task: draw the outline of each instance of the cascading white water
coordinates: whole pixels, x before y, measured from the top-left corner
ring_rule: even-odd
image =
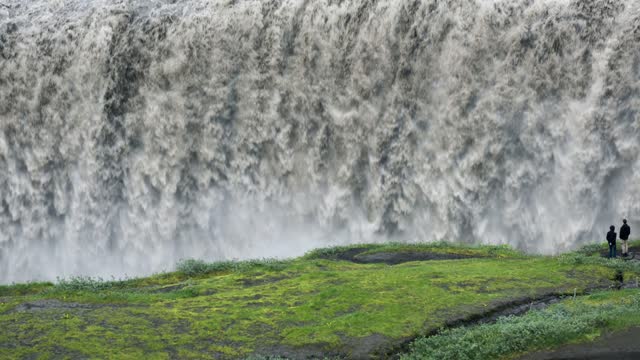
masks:
[[[298,255],[310,248],[348,242],[388,240],[415,241],[451,240],[508,243],[529,251],[552,253],[603,238],[608,226],[628,217],[633,228],[640,228],[640,9],[636,0],[503,0],[129,0],[0,0],[0,283],[75,275],[140,275],[171,268],[179,258],[215,259]]]

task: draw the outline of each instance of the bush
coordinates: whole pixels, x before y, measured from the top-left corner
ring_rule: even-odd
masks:
[[[194,276],[202,274],[206,274],[209,270],[209,266],[205,262],[201,260],[191,259],[187,259],[185,260],[181,260],[177,265],[177,271],[182,273],[188,276]]]
[[[72,277],[68,279],[58,278],[58,282],[55,286],[55,290],[70,291],[76,291],[80,290],[89,291],[97,291],[115,288],[120,288],[124,286],[124,281],[116,281],[118,280],[107,281],[99,277],[95,278],[89,277],[78,276],[76,277]]]
[[[595,243],[593,244],[589,244],[582,247],[576,251],[577,253],[589,256],[590,255],[598,254],[603,250],[607,250],[604,243]]]
[[[285,269],[290,262],[289,260],[268,259],[239,261],[222,261],[210,263],[195,259],[185,259],[178,262],[176,270],[184,275],[192,277],[221,272],[240,272],[258,268],[274,271],[279,271]]]

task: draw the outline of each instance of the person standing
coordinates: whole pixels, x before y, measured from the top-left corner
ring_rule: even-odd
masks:
[[[630,233],[630,228],[627,224],[627,220],[623,218],[623,224],[620,230],[619,236],[621,240],[622,251],[622,255],[623,257],[627,257],[629,256],[629,252],[628,241]]]
[[[606,238],[609,245],[609,258],[616,258],[616,240],[617,236],[615,232],[615,228],[612,224],[610,227],[610,231],[607,233]]]

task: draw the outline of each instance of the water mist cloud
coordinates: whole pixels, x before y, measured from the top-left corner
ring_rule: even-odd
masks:
[[[602,238],[607,226],[625,216],[636,229],[640,215],[640,10],[635,1],[430,1],[199,1],[3,1],[0,13],[0,283],[74,275],[131,276],[171,269],[179,258],[219,259],[298,255],[314,247],[364,241],[426,241],[443,240],[508,243],[528,251],[554,253]]]

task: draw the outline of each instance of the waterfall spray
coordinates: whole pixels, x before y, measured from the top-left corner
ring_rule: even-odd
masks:
[[[298,255],[313,247],[364,241],[426,241],[443,240],[509,244],[528,251],[550,254],[603,238],[607,226],[626,216],[633,228],[640,226],[640,12],[636,0],[547,0],[314,0],[119,0],[0,0],[0,283],[74,275],[140,275],[172,268],[179,258],[218,259]]]

